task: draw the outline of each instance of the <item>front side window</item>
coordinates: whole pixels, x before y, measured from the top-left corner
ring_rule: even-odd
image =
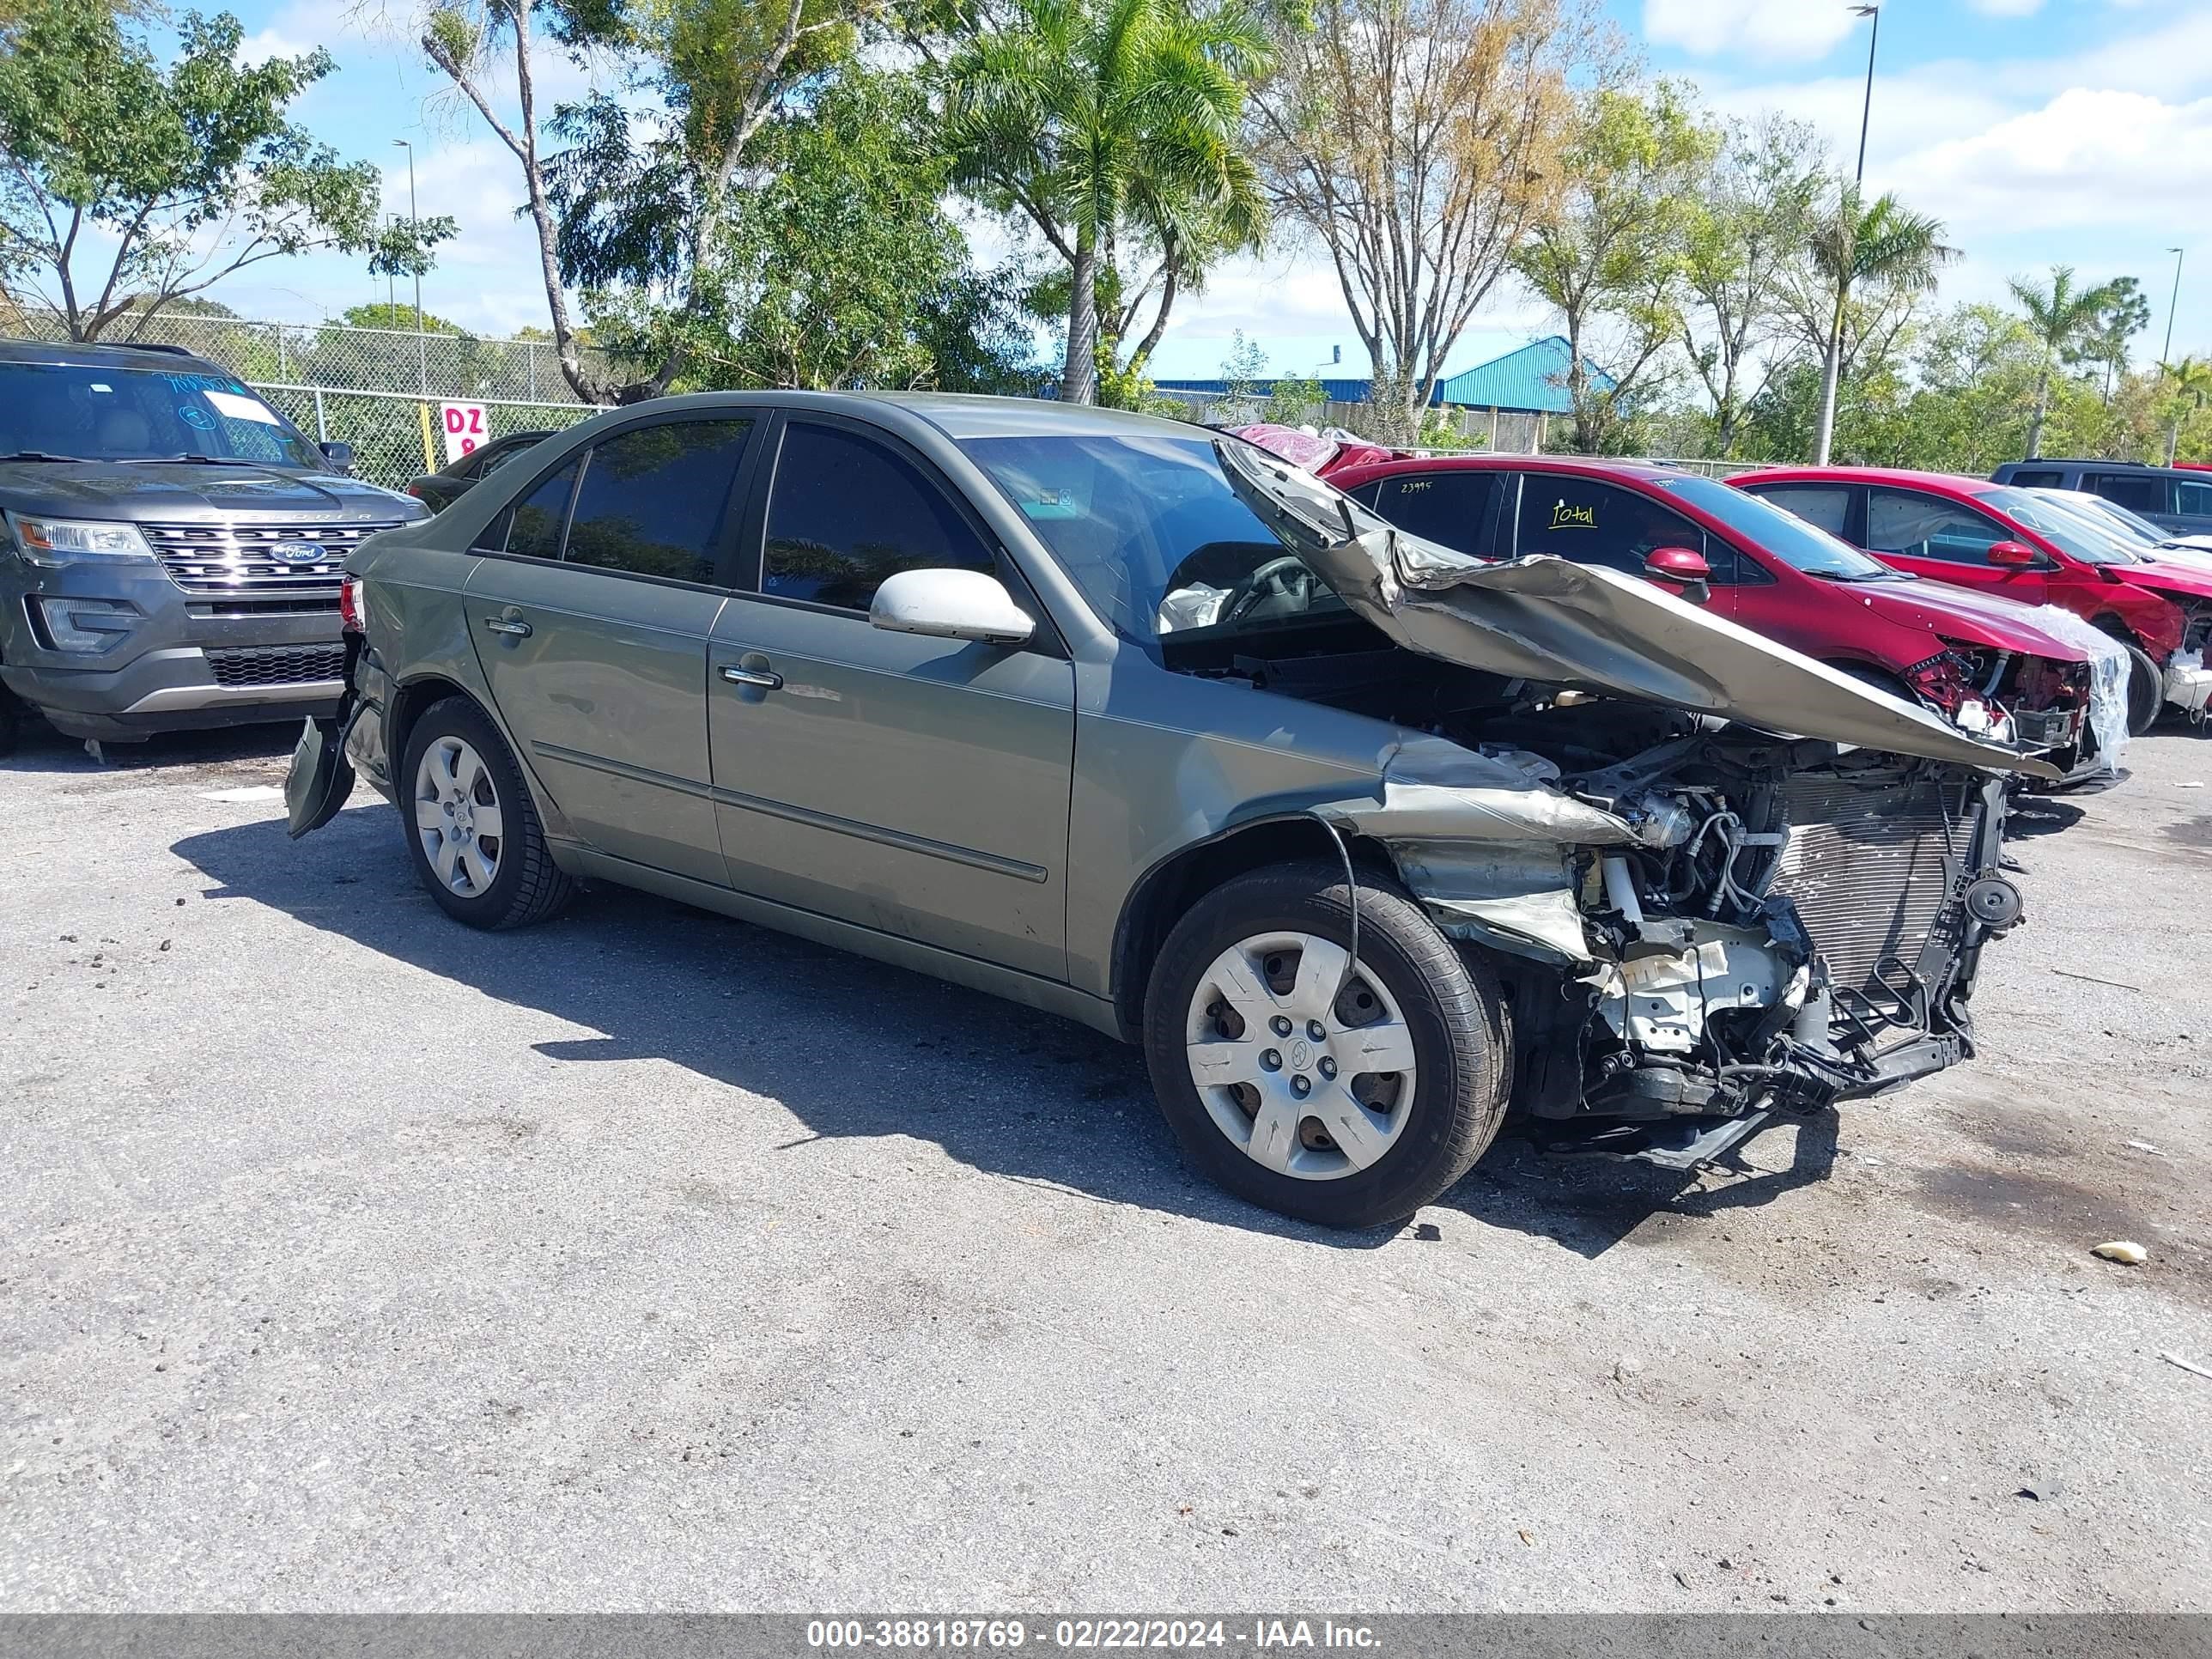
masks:
[[[1385,519],[1410,532],[1474,557],[1492,557],[1489,534],[1491,518],[1504,474],[1487,470],[1456,469],[1390,475],[1362,489],[1358,497]]]
[[[574,459],[538,483],[505,515],[508,521],[501,544],[505,552],[514,556],[556,561],[560,556],[562,533],[579,465]]]
[[[701,420],[664,422],[631,429],[598,444],[589,452],[566,542],[565,560],[613,571],[698,583],[711,582],[714,576],[726,508],[750,430],[750,421]]]
[[[2168,511],[2166,480],[2159,476],[2135,473],[2101,473],[2090,475],[2084,482],[2095,493],[2140,514],[2158,514]]]
[[[2175,496],[2174,512],[2179,514],[2197,517],[2212,517],[2212,483],[2176,478],[2172,483]]]
[[[884,579],[902,570],[952,568],[994,573],[995,559],[948,501],[911,464],[881,444],[841,428],[793,421],[785,430],[770,495],[762,589],[767,594],[865,612]]]
[[[1641,493],[1577,477],[1531,471],[1523,480],[1516,546],[1521,556],[1547,554],[1640,577],[1646,575],[1645,557],[1662,547],[1678,547],[1702,552],[1705,538],[1697,526]]]
[[[1121,637],[1152,649],[1164,635],[1221,637],[1348,611],[1340,599],[1275,537],[1231,488],[1209,438],[1174,434],[1101,434],[981,437],[960,440],[960,448],[980,467],[1048,548],[1097,615]]]
[[[30,451],[95,461],[198,460],[327,471],[327,463],[316,447],[262,398],[231,376],[181,367],[173,370],[25,363],[0,363],[0,456]]]
[[[1886,488],[1870,490],[1868,510],[1868,543],[1874,550],[1905,556],[1972,566],[1987,566],[1989,547],[2010,537],[2004,526],[1973,510],[1944,498]]]

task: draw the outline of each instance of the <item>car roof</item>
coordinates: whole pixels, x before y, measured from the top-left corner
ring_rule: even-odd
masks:
[[[1344,466],[1331,477],[1372,478],[1412,471],[1435,470],[1493,471],[1536,468],[1552,471],[1607,478],[1659,482],[1688,476],[1683,470],[1647,462],[1598,458],[1493,453],[1471,455],[1452,454],[1416,458],[1391,458]]]
[[[1833,466],[1765,468],[1732,478],[1730,482],[1745,488],[1768,483],[1890,483],[1930,489],[1943,492],[1982,495],[2001,487],[1987,479],[1966,475],[1914,470],[1874,467]]]
[[[770,407],[836,413],[896,412],[922,422],[953,441],[992,436],[1070,435],[1180,436],[1209,439],[1218,435],[1212,429],[1147,414],[1038,398],[937,392],[760,390],[686,393],[656,398],[609,412],[632,415],[666,411]]]
[[[181,347],[164,344],[78,344],[0,337],[0,363],[94,368],[175,368],[179,360],[204,367],[211,373],[230,379],[230,372],[214,362]]]
[[[2165,472],[2166,468],[2136,460],[2044,456],[2025,460],[2012,461],[2001,464],[2000,470],[2035,469],[2057,467],[2081,467],[2109,471]]]

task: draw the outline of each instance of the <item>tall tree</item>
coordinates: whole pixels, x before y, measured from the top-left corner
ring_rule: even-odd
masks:
[[[874,0],[664,0],[629,9],[619,0],[436,0],[421,18],[420,46],[511,153],[520,168],[558,359],[572,389],[586,401],[631,401],[659,394],[675,380],[715,285],[702,277],[757,134],[823,69],[848,55]],[[604,94],[550,112],[539,106],[540,53],[550,50],[583,60],[597,52],[622,57],[635,88],[653,93],[660,106],[651,117],[634,116],[629,104]],[[596,353],[588,357],[567,296],[570,285],[614,298],[641,373],[619,373]],[[511,89],[515,121],[501,118]]]
[[[1565,378],[1578,453],[1601,453],[1622,425],[1623,414],[1681,331],[1678,288],[1683,242],[1694,184],[1717,147],[1718,136],[1699,124],[1686,88],[1663,80],[1647,89],[1600,90],[1589,102],[1561,159],[1566,183],[1555,210],[1541,216],[1513,255],[1514,266],[1532,290],[1561,313],[1570,349]]]
[[[270,258],[330,248],[361,252],[377,242],[380,174],[369,162],[348,163],[286,116],[290,105],[334,67],[327,52],[240,64],[241,27],[235,16],[186,15],[173,57],[164,69],[141,35],[125,31],[112,8],[81,0],[25,0],[0,35],[0,288],[17,308],[54,311],[74,341],[98,340],[115,330],[136,339],[160,304],[198,294],[242,270]],[[410,226],[388,238],[389,257],[426,259],[430,236]]]
[[[2209,400],[2212,400],[2212,362],[2189,356],[2160,368],[2168,402],[2168,425],[2165,455],[2166,464],[2172,466],[2177,456],[2181,430],[2185,422],[2203,410]]]
[[[1375,408],[1393,436],[1411,436],[1457,341],[1531,225],[1550,210],[1560,187],[1559,152],[1575,136],[1575,82],[1607,79],[1619,43],[1583,0],[1315,0],[1310,30],[1285,27],[1275,73],[1255,100],[1256,139],[1263,175],[1278,214],[1328,252],[1372,369]]]
[[[1158,309],[1149,338],[1157,340],[1176,295],[1215,253],[1256,240],[1265,210],[1251,163],[1239,142],[1248,83],[1268,62],[1269,40],[1260,14],[1238,0],[1196,9],[1182,0],[1014,0],[1002,16],[987,19],[957,42],[942,69],[946,94],[945,135],[957,179],[993,208],[1027,218],[1068,267],[1063,400],[1092,403],[1097,388],[1100,278],[1127,246],[1149,245],[1159,257]]]
[[[2026,457],[2038,459],[2049,410],[2051,375],[2063,357],[2075,350],[2100,322],[2116,297],[2112,283],[2089,288],[2076,288],[2073,266],[2052,265],[2048,288],[2039,287],[2026,278],[2012,278],[2008,286],[2041,347],[2041,361],[2036,384],[2034,407],[2027,434]]]
[[[2130,347],[2135,337],[2148,326],[2152,313],[2150,301],[2136,277],[2123,275],[2107,284],[2108,299],[2096,320],[2069,357],[2070,362],[2092,365],[2102,371],[2101,398],[2107,410],[2112,404],[2116,378],[2125,375],[2130,367]]]
[[[1939,220],[1911,211],[1893,194],[1886,193],[1869,203],[1856,185],[1840,185],[1834,203],[1816,225],[1809,246],[1810,263],[1824,300],[1833,302],[1823,368],[1820,410],[1815,438],[1815,465],[1828,465],[1834,431],[1837,392],[1842,366],[1847,316],[1855,292],[1875,288],[1887,295],[1908,297],[1934,289],[1942,267],[1957,257],[1957,251],[1942,241],[1945,228]]]
[[[1745,410],[1785,356],[1774,349],[1785,324],[1788,281],[1792,265],[1809,240],[1811,216],[1824,181],[1821,142],[1810,125],[1771,114],[1753,125],[1732,125],[1725,147],[1702,191],[1688,204],[1680,262],[1683,285],[1680,342],[1712,404],[1715,438],[1721,457],[1733,456]]]

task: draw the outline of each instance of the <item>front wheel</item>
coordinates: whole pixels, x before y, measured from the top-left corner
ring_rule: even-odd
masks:
[[[465,698],[449,696],[427,709],[409,732],[400,774],[399,804],[416,873],[447,914],[472,927],[495,930],[528,925],[550,917],[566,904],[574,892],[573,882],[552,860],[534,804],[506,743],[488,715]]]
[[[1199,902],[1170,934],[1153,968],[1146,998],[1145,1046],[1160,1107],[1188,1157],[1219,1185],[1260,1206],[1326,1226],[1363,1227],[1397,1221],[1441,1194],[1464,1174],[1495,1136],[1510,1089],[1510,1043],[1498,981],[1479,959],[1467,959],[1398,889],[1364,878],[1358,890],[1358,959],[1351,958],[1352,896],[1340,872],[1318,863],[1270,866],[1230,881]]]
[[[2157,665],[2147,653],[2132,644],[2123,642],[2130,661],[2130,676],[2128,684],[2128,726],[2130,735],[2139,737],[2149,732],[2162,712],[2164,698],[2163,678]]]

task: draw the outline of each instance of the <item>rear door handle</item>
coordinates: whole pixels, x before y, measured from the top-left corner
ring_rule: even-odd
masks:
[[[483,619],[483,624],[489,630],[498,634],[516,637],[529,637],[533,631],[530,623],[512,617],[489,617]]]
[[[720,678],[732,684],[768,690],[781,690],[784,684],[782,676],[771,671],[757,671],[733,665],[724,665],[720,670]]]

